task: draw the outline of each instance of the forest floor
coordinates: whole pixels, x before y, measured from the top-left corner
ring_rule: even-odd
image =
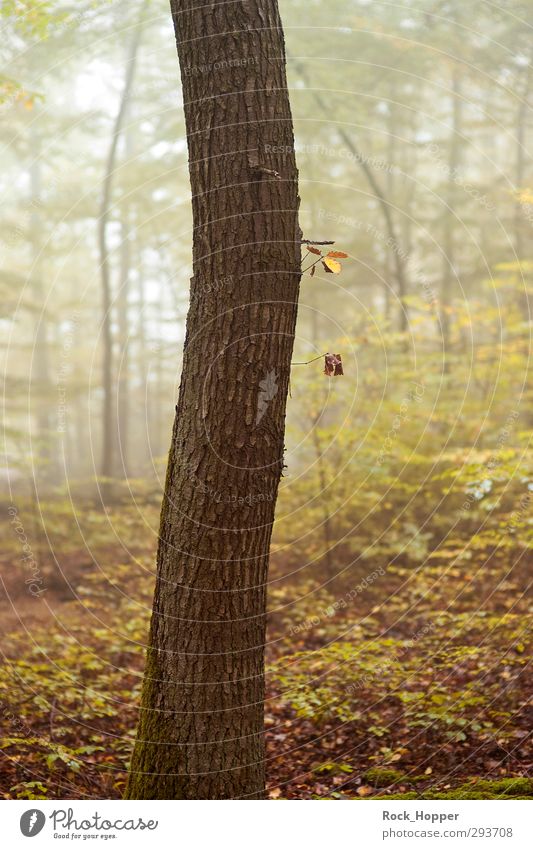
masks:
[[[442,798],[533,798],[533,771],[531,677],[531,600],[528,596],[530,552],[517,545],[511,558],[508,550],[480,550],[477,565],[458,551],[437,550],[419,567],[400,562],[370,569],[368,562],[328,581],[320,573],[295,579],[277,556],[273,557],[267,654],[268,682],[266,713],[269,798],[309,799]],[[110,522],[95,508],[84,515],[85,548],[78,550],[59,510],[49,513],[58,526],[53,551],[61,550],[60,566],[38,546],[45,591],[37,599],[29,595],[22,579],[20,554],[15,547],[3,557],[2,643],[5,661],[0,676],[1,765],[0,786],[4,798],[115,798],[121,796],[134,735],[153,582],[153,535],[159,508],[148,505],[154,520],[143,529],[120,507]],[[128,556],[118,540],[128,535]]]

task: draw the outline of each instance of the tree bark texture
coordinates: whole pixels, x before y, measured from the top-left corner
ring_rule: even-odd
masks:
[[[245,0],[207,5],[199,0],[171,0],[182,79],[193,209],[193,271],[181,383],[172,437],[161,518],[156,587],[139,725],[126,798],[263,798],[265,781],[263,722],[265,621],[268,554],[278,486],[283,467],[285,412],[301,270],[298,189],[292,123],[286,80],[283,35],[276,0]]]

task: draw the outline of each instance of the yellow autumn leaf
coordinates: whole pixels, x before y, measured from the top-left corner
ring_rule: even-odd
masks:
[[[325,257],[322,261],[324,267],[326,271],[330,273],[339,274],[342,268],[341,264],[336,260],[329,257]]]

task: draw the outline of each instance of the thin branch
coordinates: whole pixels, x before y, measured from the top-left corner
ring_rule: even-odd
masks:
[[[304,362],[291,362],[291,366],[294,365],[306,365],[314,362],[326,356],[328,352],[326,352],[308,361]]]
[[[321,261],[324,257],[320,256],[312,263],[311,264],[301,271],[302,275],[304,274],[311,268]],[[304,259],[305,261],[305,256]]]
[[[408,286],[406,265],[400,250],[400,242],[397,236],[396,229],[389,202],[384,193],[369,164],[347,131],[341,125],[336,128],[339,135],[357,163],[361,168],[375,196],[382,213],[392,249],[392,255],[398,287],[398,295],[401,305],[400,319],[402,331],[406,331],[408,324],[407,310],[404,299],[408,292]],[[310,91],[315,102],[325,115],[329,115],[327,104],[318,90],[313,89],[305,66],[294,57],[288,54],[288,58],[293,62],[294,66]]]

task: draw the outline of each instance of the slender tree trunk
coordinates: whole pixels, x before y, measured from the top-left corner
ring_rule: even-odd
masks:
[[[50,482],[55,476],[55,459],[52,452],[51,439],[51,424],[49,412],[52,400],[51,382],[50,377],[48,327],[47,310],[45,306],[44,265],[42,255],[43,248],[41,183],[40,140],[33,123],[31,134],[33,160],[30,167],[30,177],[31,209],[29,223],[29,233],[32,265],[29,277],[35,303],[42,307],[42,311],[37,317],[33,355],[35,380],[37,391],[37,402],[35,406],[37,411],[38,441],[38,454],[43,467],[37,469],[39,477]]]
[[[408,305],[404,301],[409,292],[408,277],[406,265],[405,252],[401,246],[392,212],[392,205],[382,189],[369,163],[349,134],[342,126],[338,125],[336,131],[362,170],[369,185],[374,194],[383,217],[384,224],[392,259],[392,265],[396,279],[398,296],[400,302],[399,323],[400,332],[406,332],[409,325]],[[331,114],[330,106],[318,91],[313,91],[313,98],[325,116]],[[303,65],[299,62],[293,59],[294,65],[307,85],[310,86],[309,78]]]
[[[401,169],[404,175],[402,179],[403,193],[399,201],[403,214],[401,232],[402,230],[402,243],[408,267],[413,247],[413,226],[415,218],[414,212],[417,187],[416,174],[417,162],[416,145],[417,123],[418,114],[413,111],[408,127],[409,137],[409,143],[404,145]]]
[[[318,429],[321,413],[312,414],[311,429],[311,438],[314,449],[319,481],[320,490],[319,495],[323,517],[322,528],[324,547],[324,561],[328,579],[334,578],[333,537],[331,530],[331,505],[327,495],[328,482],[322,442]],[[319,305],[312,303],[311,308],[311,338],[313,357],[319,349],[320,342],[319,321]],[[312,233],[318,232],[314,206],[312,209]],[[314,290],[314,300],[316,301],[316,290]],[[323,403],[319,405],[323,408],[325,404]],[[303,426],[308,427],[308,422]]]
[[[445,356],[444,370],[448,373],[450,366],[448,360],[450,353],[450,325],[451,317],[450,313],[456,277],[456,255],[455,218],[457,198],[457,184],[458,172],[461,162],[461,140],[460,135],[462,127],[462,97],[461,78],[462,68],[455,66],[452,81],[452,121],[448,160],[448,181],[444,199],[445,201],[442,250],[443,251],[441,287],[441,323]]]
[[[283,466],[285,408],[295,328],[300,274],[297,173],[281,23],[275,0],[254,0],[206,5],[198,0],[171,0],[181,70],[193,205],[193,272],[181,384],[172,438],[161,519],[157,578],[139,727],[126,798],[263,798],[265,780],[263,721],[266,590],[269,547],[278,486]]]
[[[405,299],[408,293],[408,284],[405,257],[405,252],[402,248],[396,229],[392,212],[392,205],[382,189],[369,164],[346,131],[342,128],[337,128],[338,133],[362,169],[375,196],[383,217],[392,259],[392,265],[396,279],[399,304],[399,332],[406,332],[409,325],[408,307]]]
[[[311,339],[313,355],[316,353],[319,340],[323,339],[322,332],[323,327],[325,333],[329,332],[328,322],[325,318],[325,314],[323,310],[323,303],[321,297],[322,293],[320,285],[316,282],[314,278],[313,285],[303,289],[306,295],[306,299],[310,312],[310,321]],[[313,191],[310,204],[310,233],[315,234],[320,233],[321,224],[317,207],[315,191]],[[310,184],[314,186],[315,175],[312,168],[306,169],[308,179]],[[300,323],[301,321],[301,308],[300,310]],[[330,301],[330,309],[333,307]]]
[[[396,80],[393,76],[389,89],[389,95],[387,125],[387,152],[386,191],[387,198],[391,204],[395,204],[396,186],[395,173],[394,169],[397,163],[397,109],[395,101],[397,85]],[[389,250],[385,253],[384,274],[385,306],[385,318],[389,320],[391,312],[391,296],[390,281],[394,279],[395,269],[393,253]],[[399,329],[402,330],[403,312],[404,308],[401,302],[399,308]]]
[[[130,351],[129,336],[130,332],[129,319],[129,299],[131,256],[128,207],[126,206],[123,214],[120,259],[120,283],[117,299],[119,346],[119,371],[117,385],[117,434],[121,464],[121,473],[126,479],[129,475],[129,449],[130,389],[129,371]]]
[[[107,226],[110,212],[113,178],[116,165],[117,148],[125,117],[134,77],[141,35],[143,13],[141,13],[141,20],[133,35],[127,59],[125,80],[108,152],[98,224],[98,238],[100,257],[102,296],[102,313],[101,324],[103,344],[102,383],[104,394],[102,416],[102,450],[100,472],[103,477],[112,477],[114,470],[115,436],[113,422],[113,363],[112,298],[110,274],[109,250],[107,242]]]
[[[331,500],[327,497],[328,482],[322,442],[318,430],[318,421],[320,416],[316,416],[312,424],[311,433],[312,443],[314,448],[319,480],[320,491],[319,495],[323,519],[322,520],[322,528],[324,547],[324,562],[328,580],[332,579],[336,576],[336,572],[333,552],[334,546],[334,539],[331,527]]]
[[[134,413],[136,420],[143,423],[141,428],[136,428],[134,432],[137,446],[137,456],[136,471],[138,475],[143,467],[150,468],[152,463],[152,454],[150,450],[150,424],[151,420],[150,409],[146,410],[146,401],[150,398],[148,375],[148,347],[147,343],[146,318],[145,272],[141,245],[137,237],[134,244],[135,250],[133,262],[138,274],[137,289],[137,299],[138,303],[136,329],[136,358],[134,363],[135,385],[135,404]]]
[[[517,111],[516,122],[516,137],[515,186],[517,192],[525,188],[524,184],[526,172],[526,151],[527,145],[526,138],[528,118],[531,75],[531,64],[528,64],[525,73],[525,79],[520,101]],[[522,262],[524,258],[524,216],[521,202],[518,199],[515,203],[514,216],[515,250],[518,261]]]

